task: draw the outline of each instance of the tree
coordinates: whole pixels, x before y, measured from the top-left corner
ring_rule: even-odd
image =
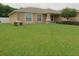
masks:
[[[67,19],[68,21],[69,19],[69,18],[77,16],[77,14],[76,9],[68,8],[66,8],[62,10],[61,16]]]
[[[8,14],[14,10],[17,9],[12,7],[11,7],[7,5],[4,5],[0,3],[0,17],[8,17]]]

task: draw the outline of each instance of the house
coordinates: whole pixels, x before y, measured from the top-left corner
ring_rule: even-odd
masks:
[[[16,10],[15,10],[10,13],[9,14],[9,19],[10,23],[13,23],[19,21],[17,22],[30,23],[45,23],[48,22],[46,23],[51,22],[57,22],[61,21],[66,20],[66,19],[60,16],[61,12],[56,10],[48,9],[44,9],[32,7],[26,7],[28,8],[23,8]],[[78,17],[72,18],[70,19],[79,19],[79,15],[76,16]],[[78,14],[79,14],[79,13],[78,12]]]

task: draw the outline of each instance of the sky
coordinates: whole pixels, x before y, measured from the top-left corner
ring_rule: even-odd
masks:
[[[66,7],[74,8],[79,10],[79,3],[5,3],[3,4],[10,5],[12,7],[17,8],[21,8],[32,7],[45,8],[43,9],[50,8],[51,9],[60,10]]]

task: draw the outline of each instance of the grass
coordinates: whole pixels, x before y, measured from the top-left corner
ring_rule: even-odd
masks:
[[[74,55],[79,56],[79,26],[64,25],[58,24],[31,24],[20,26],[14,26],[10,24],[0,24],[0,55],[9,56],[7,55],[12,56],[16,56],[14,55],[19,56],[19,55],[22,56],[76,56]]]

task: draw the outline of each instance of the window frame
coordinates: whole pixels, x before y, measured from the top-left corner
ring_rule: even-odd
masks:
[[[42,15],[40,14],[37,14],[37,22],[41,22],[42,20]],[[38,16],[40,15],[40,17]],[[40,20],[39,21],[39,19],[40,19]]]
[[[32,13],[26,13],[26,21],[32,21]],[[29,15],[30,15],[30,16],[29,17]]]

